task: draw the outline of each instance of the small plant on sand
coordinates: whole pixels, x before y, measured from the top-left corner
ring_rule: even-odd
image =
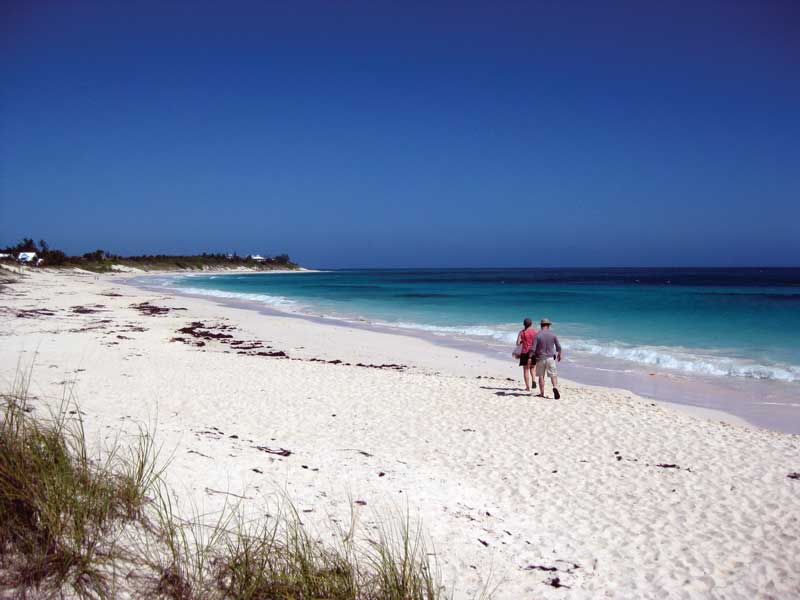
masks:
[[[95,598],[135,597],[192,600],[439,600],[446,595],[419,528],[413,528],[407,514],[402,518],[383,519],[372,538],[359,537],[354,514],[348,531],[338,530],[335,543],[324,544],[309,534],[289,501],[278,507],[277,516],[247,520],[240,504],[227,504],[214,516],[193,511],[191,520],[182,518],[173,495],[162,479],[159,451],[148,428],[140,426],[131,443],[115,439],[110,448],[91,452],[81,414],[67,385],[59,407],[48,419],[34,416],[28,393],[31,372],[19,370],[11,392],[0,396],[0,595]]]
[[[178,600],[220,597],[213,590],[210,563],[216,548],[220,545],[232,516],[226,505],[215,517],[194,511],[189,521],[178,514],[176,502],[170,489],[161,480],[155,488],[155,498],[149,508],[154,522],[155,544],[151,543],[140,555],[150,572],[149,583],[145,584],[150,596]]]
[[[377,598],[389,600],[430,600],[440,597],[439,576],[435,563],[431,562],[425,540],[420,529],[413,527],[407,511],[402,517],[380,522],[377,532],[377,539],[369,540],[367,549],[364,553],[366,560],[366,571],[369,575],[368,586],[375,595],[366,595],[365,598]]]
[[[152,588],[153,595],[181,600],[208,598],[247,600],[285,599],[290,600],[438,600],[445,597],[438,573],[432,565],[419,530],[412,531],[407,518],[395,527],[379,527],[376,539],[355,542],[355,519],[348,532],[339,532],[339,544],[323,544],[311,536],[301,522],[298,513],[288,500],[279,505],[276,515],[266,519],[246,520],[238,505],[228,505],[207,525],[201,525],[209,517],[195,513],[191,521],[176,525],[180,520],[169,497],[161,496],[157,504],[159,528],[165,537],[164,551],[150,559],[151,569],[159,575]]]
[[[88,597],[109,595],[114,568],[122,555],[116,541],[122,529],[143,506],[149,487],[157,473],[155,467],[156,451],[147,433],[140,430],[138,448],[128,456],[122,455],[116,445],[106,452],[93,456],[88,449],[81,413],[74,402],[70,387],[66,387],[59,410],[46,420],[32,417],[28,394],[30,373],[19,370],[11,391],[0,398],[0,543],[0,585],[53,590],[69,585],[79,594]]]
[[[279,510],[278,516],[267,521],[248,522],[239,514],[234,522],[234,528],[224,537],[212,563],[217,586],[226,598],[238,598],[252,600],[271,598],[322,598],[332,600],[346,600],[361,598],[358,586],[358,569],[351,557],[336,549],[324,546],[310,537],[300,521],[294,507],[287,503],[288,509]]]

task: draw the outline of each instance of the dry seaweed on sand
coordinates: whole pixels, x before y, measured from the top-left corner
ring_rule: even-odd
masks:
[[[154,316],[165,315],[172,311],[183,311],[187,310],[186,308],[176,307],[166,307],[154,305],[147,301],[139,303],[131,304],[129,308],[132,308],[141,314],[148,316]]]

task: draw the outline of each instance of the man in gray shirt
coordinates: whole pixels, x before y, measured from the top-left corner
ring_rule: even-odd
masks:
[[[543,318],[540,322],[541,328],[534,340],[534,345],[531,352],[536,360],[536,376],[538,377],[540,393],[538,397],[545,397],[544,392],[544,383],[545,373],[549,376],[553,387],[553,391],[555,399],[560,399],[560,394],[558,388],[557,368],[556,363],[561,361],[562,357],[562,349],[557,336],[550,329],[551,323],[549,319]]]

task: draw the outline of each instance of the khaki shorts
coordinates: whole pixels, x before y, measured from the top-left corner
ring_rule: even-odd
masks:
[[[538,359],[535,368],[535,373],[537,377],[543,377],[545,374],[551,378],[557,376],[557,368],[555,358],[545,358],[543,359]]]

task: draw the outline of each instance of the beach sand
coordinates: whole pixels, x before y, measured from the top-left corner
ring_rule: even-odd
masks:
[[[137,423],[157,423],[157,438],[172,459],[165,477],[178,494],[206,510],[221,509],[228,492],[247,497],[254,513],[282,493],[290,497],[308,525],[328,538],[330,518],[346,523],[354,510],[366,529],[393,510],[408,511],[427,531],[445,582],[459,599],[471,598],[489,582],[495,598],[800,598],[800,480],[787,477],[800,469],[800,437],[750,427],[713,410],[696,415],[619,390],[561,381],[562,400],[533,398],[520,389],[520,370],[514,363],[438,345],[422,339],[285,316],[269,316],[203,299],[145,291],[121,283],[128,276],[59,272],[30,272],[18,283],[5,287],[0,298],[0,383],[8,389],[18,367],[35,363],[32,391],[38,413],[58,403],[65,382],[73,382],[89,435],[98,441],[136,432]],[[256,447],[290,450],[290,456],[268,453]]]

